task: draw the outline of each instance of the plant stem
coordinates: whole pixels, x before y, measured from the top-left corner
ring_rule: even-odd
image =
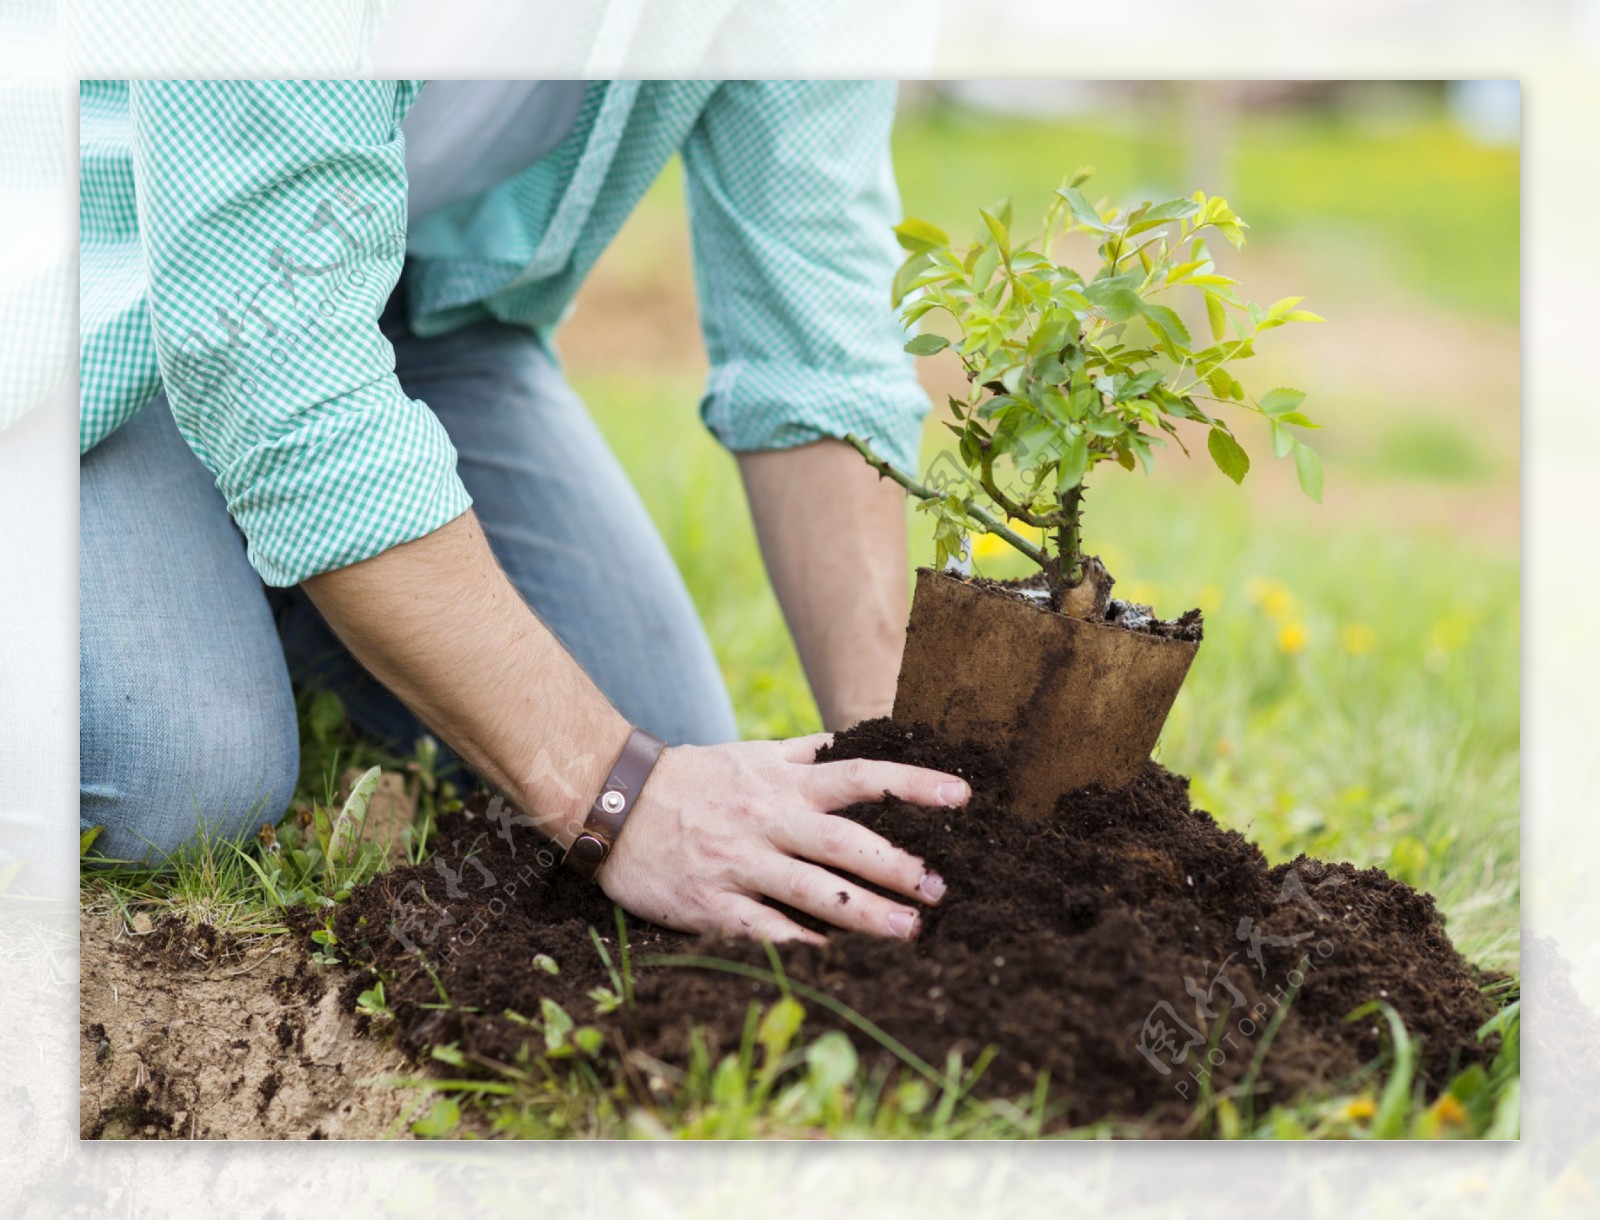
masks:
[[[1001,491],[995,482],[992,469],[993,458],[991,445],[980,440],[980,483],[984,490],[1007,515],[1011,519],[1020,520],[1034,527],[1043,529],[1061,523],[1058,514],[1039,515],[1014,502]]]
[[[1061,516],[1064,520],[1056,532],[1060,578],[1063,584],[1073,586],[1082,580],[1081,521],[1084,489],[1081,484],[1064,493],[1061,502]]]
[[[923,500],[943,500],[943,494],[926,487],[875,454],[864,441],[852,434],[847,434],[845,438],[879,474],[892,480],[912,495]],[[977,506],[968,504],[965,511],[968,516],[983,525],[986,531],[997,535],[1027,556],[1048,572],[1050,561],[1044,551],[1029,542]]]

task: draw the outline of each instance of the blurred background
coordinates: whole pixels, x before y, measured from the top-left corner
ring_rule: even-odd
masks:
[[[1153,476],[1097,470],[1086,531],[1127,595],[1170,616],[1196,604],[1207,612],[1207,640],[1169,723],[1157,758],[1192,778],[1197,803],[1257,841],[1275,862],[1302,852],[1379,866],[1438,895],[1463,952],[1488,966],[1514,967],[1518,954],[1519,88],[1515,82],[965,82],[904,84],[893,148],[905,213],[935,222],[959,239],[974,233],[978,208],[1010,195],[1021,227],[1042,212],[1064,173],[1093,164],[1090,195],[1122,204],[1204,191],[1225,196],[1252,227],[1242,253],[1218,243],[1219,271],[1244,281],[1244,296],[1264,304],[1296,294],[1328,324],[1274,330],[1237,373],[1256,394],[1282,384],[1306,390],[1328,476],[1324,505],[1305,500],[1261,433],[1240,424],[1254,466],[1242,489],[1174,449],[1160,451]],[[718,652],[747,736],[782,736],[815,730],[818,718],[758,556],[734,465],[697,422],[706,364],[697,326],[681,180],[676,167],[652,191],[591,278],[560,341],[570,375],[628,467],[683,569]],[[979,549],[979,569],[996,577],[1024,571],[1000,549]],[[936,403],[956,373],[938,360],[919,362]],[[932,560],[923,516],[912,515],[912,563]],[[925,434],[924,464],[941,446],[936,412]]]

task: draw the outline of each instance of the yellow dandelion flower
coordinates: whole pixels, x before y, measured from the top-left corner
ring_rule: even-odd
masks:
[[[973,559],[982,564],[996,559],[1014,551],[1011,545],[994,533],[982,533],[973,538],[972,545]]]
[[[1446,1094],[1438,1099],[1431,1109],[1435,1117],[1444,1124],[1454,1126],[1465,1126],[1469,1120],[1469,1115],[1464,1105],[1454,1095]]]
[[[1290,621],[1283,624],[1278,633],[1277,640],[1278,647],[1285,653],[1291,655],[1298,654],[1305,648],[1308,641],[1308,634],[1304,625],[1297,621]]]
[[[1448,653],[1458,652],[1470,639],[1471,625],[1466,616],[1459,613],[1453,613],[1446,616],[1433,626],[1427,640],[1427,645],[1430,650]]]
[[[1292,614],[1297,604],[1293,594],[1285,584],[1277,580],[1257,578],[1251,581],[1248,587],[1249,596],[1271,619],[1282,620]]]
[[[1376,644],[1376,632],[1369,626],[1362,623],[1352,623],[1344,626],[1340,632],[1340,643],[1344,650],[1353,655],[1363,655],[1372,651]]]
[[[1247,585],[1247,594],[1252,601],[1260,603],[1270,589],[1278,583],[1262,578],[1252,578]]]
[[[1130,602],[1145,605],[1154,605],[1160,601],[1160,594],[1159,587],[1153,583],[1146,580],[1132,580],[1118,591],[1119,596]]]
[[[1340,1113],[1343,1118],[1353,1121],[1359,1121],[1371,1119],[1376,1114],[1376,1106],[1372,1099],[1365,1097],[1360,1097],[1350,1101],[1342,1107]]]

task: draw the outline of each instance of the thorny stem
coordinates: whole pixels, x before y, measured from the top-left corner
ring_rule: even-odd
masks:
[[[875,454],[865,442],[853,434],[847,434],[844,440],[855,448],[880,476],[889,478],[917,498],[930,501],[943,499],[943,494],[926,487]],[[981,524],[987,532],[995,534],[1027,556],[1048,573],[1050,569],[1050,557],[1040,548],[1033,545],[976,505],[967,505],[966,514]]]
[[[1062,496],[1060,517],[1064,519],[1056,532],[1058,557],[1061,583],[1067,586],[1076,586],[1083,578],[1083,560],[1081,550],[1081,523],[1084,489],[1081,483]]]
[[[1004,510],[1008,517],[1041,529],[1061,524],[1063,520],[1059,514],[1037,514],[1020,504],[1014,502],[1000,490],[994,480],[992,468],[993,456],[991,443],[980,440],[980,484],[988,495]]]

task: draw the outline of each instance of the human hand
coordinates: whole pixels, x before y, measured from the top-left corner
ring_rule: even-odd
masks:
[[[661,925],[685,931],[816,942],[825,940],[761,901],[771,898],[839,928],[894,938],[914,938],[921,926],[917,908],[876,894],[834,872],[843,871],[921,903],[937,904],[946,885],[919,860],[858,823],[830,813],[856,802],[875,800],[887,791],[918,806],[954,807],[966,804],[971,789],[960,777],[902,764],[864,759],[815,764],[815,753],[832,738],[830,734],[788,740],[670,748],[663,753],[596,880],[622,908]]]

